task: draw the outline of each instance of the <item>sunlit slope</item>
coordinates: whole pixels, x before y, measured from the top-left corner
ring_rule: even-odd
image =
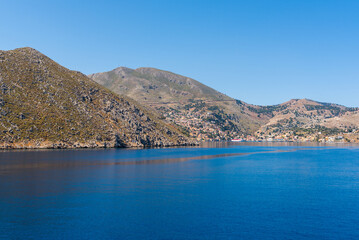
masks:
[[[104,146],[115,147],[180,145],[188,143],[187,138],[174,127],[158,119],[156,115],[148,112],[134,101],[124,96],[120,96],[103,87],[79,72],[71,71],[61,66],[36,50],[29,48],[22,48],[9,51],[0,51],[0,147],[89,147]]]
[[[165,116],[167,120],[171,120],[184,127],[190,132],[194,132],[193,136],[198,136],[198,134],[203,134],[203,138],[227,139],[233,137],[254,132],[261,125],[266,121],[266,117],[261,118],[255,113],[248,109],[249,104],[236,100],[209,87],[193,79],[166,71],[152,68],[144,68],[132,69],[120,67],[108,72],[91,74],[89,77],[116,93],[128,96],[139,102],[155,109]],[[198,122],[187,123],[194,119]]]

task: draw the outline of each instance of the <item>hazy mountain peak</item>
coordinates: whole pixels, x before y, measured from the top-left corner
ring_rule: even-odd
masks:
[[[159,69],[155,68],[145,67],[141,67],[134,70],[136,71],[143,74],[146,74],[152,77],[157,78],[165,78],[173,82],[176,82],[180,84],[190,84],[193,82],[197,82],[197,81],[188,77],[183,76],[172,72]]]
[[[118,67],[112,70],[113,71],[133,71],[135,70],[127,67],[121,66],[119,67]]]
[[[117,68],[116,67],[113,71],[112,69],[112,72],[120,74],[123,73],[123,74],[127,74],[132,72],[136,70],[126,67],[121,66]]]

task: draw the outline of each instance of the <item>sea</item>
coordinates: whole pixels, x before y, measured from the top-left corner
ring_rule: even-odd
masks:
[[[0,151],[0,239],[359,239],[359,146],[346,144],[327,145],[290,143],[208,143],[194,147],[131,149],[36,150]]]

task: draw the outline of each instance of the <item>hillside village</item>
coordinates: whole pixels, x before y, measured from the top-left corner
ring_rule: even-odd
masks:
[[[282,141],[305,142],[340,142],[345,143],[343,142],[359,143],[359,129],[345,129],[347,130],[331,129],[318,127],[313,129],[309,128],[305,129],[306,128],[300,128],[285,132],[276,131],[276,130],[269,132],[263,132],[257,131],[255,139],[257,141]]]
[[[173,123],[181,127],[190,137],[194,138],[198,141],[221,141],[230,140],[234,138],[240,134],[237,126],[230,121],[227,115],[217,109],[219,108],[214,106],[210,107],[206,107],[202,106],[202,110],[193,105],[189,104],[184,109],[174,106],[161,106],[154,107],[158,112],[163,115],[165,120],[169,122]]]
[[[337,127],[331,128],[320,125],[311,126],[309,127],[298,121],[294,124],[287,125],[281,120],[282,124],[278,123],[262,127],[253,134],[246,134],[240,131],[235,124],[229,121],[230,117],[226,115],[216,106],[207,107],[200,101],[192,101],[192,103],[185,105],[184,110],[176,105],[168,106],[167,104],[161,105],[157,104],[152,106],[161,114],[166,121],[173,123],[182,128],[190,137],[194,138],[198,141],[228,141],[234,139],[240,139],[244,141],[279,141],[302,142],[350,142],[352,143],[359,142],[359,128],[354,126],[345,126],[341,128]],[[331,119],[330,114],[326,114],[324,119]],[[290,117],[289,122],[294,121]],[[301,115],[297,111],[297,116]],[[318,117],[315,119],[318,123]],[[308,115],[313,117],[313,114]]]

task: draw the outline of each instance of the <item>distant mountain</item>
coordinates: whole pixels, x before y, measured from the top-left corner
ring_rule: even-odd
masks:
[[[126,95],[142,102],[159,102],[186,101],[195,99],[218,100],[233,100],[233,99],[197,81],[193,79],[169,72],[152,68],[144,68],[132,69],[123,67],[119,67],[111,71],[102,73],[95,73],[88,76],[92,79],[117,93]]]
[[[274,138],[288,140],[316,140],[330,136],[336,136],[344,133],[348,135],[348,141],[359,141],[359,113],[358,108],[349,108],[335,104],[323,103],[305,99],[294,99],[279,105],[269,106],[256,106],[231,98],[193,79],[169,72],[152,68],[144,68],[132,69],[120,67],[108,72],[91,74],[90,78],[118,94],[129,96],[144,105],[159,112],[167,122],[173,122],[180,126],[192,136],[200,140],[222,140],[251,135],[261,139],[269,139]]]
[[[177,128],[160,120],[156,114],[151,113],[129,98],[115,94],[98,84],[79,72],[71,71],[61,66],[36,50],[29,48],[22,48],[9,51],[0,51],[0,148],[33,148],[96,147],[117,147],[181,145],[191,143]]]
[[[356,132],[359,127],[359,108],[349,108],[338,104],[324,103],[306,99],[294,99],[278,105],[261,107],[257,112],[260,114],[266,114],[271,116],[270,120],[258,130],[257,134],[264,136],[280,136],[293,134],[298,136],[311,137],[318,137],[317,134],[320,133],[326,135],[335,135],[341,133]]]
[[[267,116],[260,117],[254,112],[248,109],[250,107],[254,109],[259,107],[250,105],[227,96],[193,79],[166,71],[152,68],[144,68],[132,69],[120,67],[108,72],[92,74],[88,76],[95,81],[116,93],[130,97],[143,104],[157,111],[164,116],[167,121],[173,122],[184,128],[192,137],[196,137],[198,140],[219,139],[228,139],[252,133],[262,125],[267,120]]]

